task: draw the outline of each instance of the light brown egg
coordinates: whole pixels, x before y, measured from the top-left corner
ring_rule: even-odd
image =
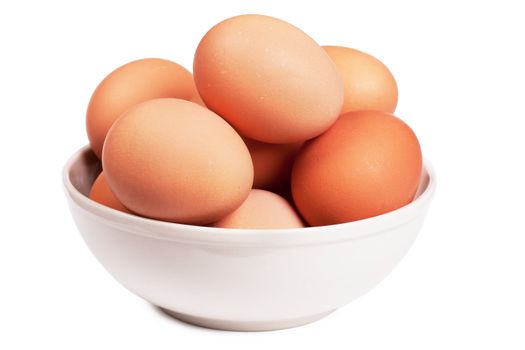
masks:
[[[103,172],[101,172],[93,184],[89,196],[89,198],[101,204],[114,209],[125,212],[130,213],[130,211],[125,207],[122,204],[114,195],[107,184],[105,177]]]
[[[289,183],[293,162],[297,153],[304,142],[299,142],[291,144],[273,144],[265,143],[250,139],[244,138],[246,144],[251,155],[254,168],[254,180],[253,187],[261,189],[282,189],[285,185]]]
[[[222,116],[242,135],[262,142],[283,144],[304,141],[323,133],[339,116],[343,101],[343,84],[334,64],[326,53],[313,39],[297,28],[286,22],[271,17],[259,15],[242,15],[225,20],[213,27],[202,39],[196,51],[194,59],[194,78],[198,90],[207,107]]]
[[[324,48],[335,64],[344,82],[344,103],[341,114],[357,110],[365,110],[372,109],[392,113],[395,111],[398,99],[398,91],[396,82],[393,76],[387,67],[380,61],[374,57],[363,52],[350,48],[334,46],[324,46]]]
[[[212,225],[215,227],[228,228],[257,229],[273,229],[296,228],[304,227],[302,220],[288,201],[276,194],[268,191],[257,189],[253,189],[242,205],[236,210]]]
[[[422,155],[417,137],[407,124],[390,114],[378,111],[359,111],[343,114],[328,131],[319,137],[306,143],[296,158],[292,173],[292,191],[295,204],[305,220],[312,226],[335,224],[367,218],[382,214],[404,206],[412,201],[417,189],[422,168]]]
[[[98,86],[92,96],[87,109],[86,122],[87,134],[93,151],[100,159],[103,145],[107,132],[120,115],[134,105],[151,99],[169,97],[180,98],[189,100],[195,96],[196,91],[191,73],[176,63],[163,59],[149,58],[131,62],[120,67],[109,74]]]
[[[250,155],[242,139],[228,123],[211,111],[194,103],[178,99],[155,99],[136,105],[115,122],[108,134],[104,146],[102,159],[104,171],[109,185],[116,196],[127,208],[140,215],[156,219],[191,224],[209,224],[225,216],[240,206],[247,196],[251,188],[253,179],[253,167]]]

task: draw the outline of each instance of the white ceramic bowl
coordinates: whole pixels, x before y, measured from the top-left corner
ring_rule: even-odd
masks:
[[[258,230],[244,230],[203,227],[163,222],[126,214],[98,204],[87,197],[92,183],[100,170],[100,162],[85,146],[72,156],[63,169],[63,180],[70,209],[77,226],[89,248],[111,275],[132,292],[164,310],[178,319],[205,327],[230,330],[272,330],[302,325],[319,319],[370,290],[388,275],[409,249],[422,225],[435,188],[435,175],[427,161],[417,197],[412,203],[395,211],[369,219],[337,225],[298,229]]]

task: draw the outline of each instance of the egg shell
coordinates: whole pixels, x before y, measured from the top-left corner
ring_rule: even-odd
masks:
[[[107,132],[120,115],[136,104],[152,99],[169,97],[185,99],[189,100],[195,96],[196,91],[191,73],[181,66],[168,60],[155,58],[147,58],[128,63],[111,72],[97,87],[92,96],[89,103],[86,116],[86,128],[91,147],[94,152],[100,159],[104,142]]]
[[[204,102],[198,93],[196,93],[195,96],[190,99],[190,101],[198,104],[202,106],[207,108],[206,104]]]
[[[225,216],[240,206],[247,196],[251,188],[253,180],[253,167],[250,155],[242,139],[228,123],[211,111],[194,103],[178,99],[157,99],[145,102],[135,106],[116,121],[110,130],[104,145],[102,161],[108,183],[115,195],[127,208],[143,216],[161,220],[190,224],[209,224]]]
[[[305,220],[312,226],[335,224],[364,219],[385,213],[401,207],[412,201],[417,189],[422,169],[422,155],[417,137],[407,124],[393,115],[378,111],[359,111],[343,114],[328,131],[319,137],[306,143],[296,158],[292,173],[292,194],[297,207]]]
[[[325,46],[323,47],[335,64],[344,82],[344,102],[341,114],[357,110],[365,110],[372,109],[392,113],[394,112],[397,105],[398,97],[398,90],[396,82],[390,70],[380,61],[376,58],[364,52],[350,48],[335,46]]]
[[[304,227],[302,220],[288,201],[275,193],[264,190],[257,189],[253,189],[240,207],[230,214],[213,224],[214,227],[229,228],[254,229],[273,229],[296,228]]]
[[[275,18],[259,15],[242,15],[225,20],[213,27],[202,39],[196,51],[194,59],[194,78],[198,90],[207,107],[222,116],[242,135],[262,142],[273,143],[294,143],[312,138],[322,133],[338,118],[343,102],[343,84],[334,64],[324,50],[311,38],[299,29],[288,23]]]
[[[304,142],[299,142],[291,144],[273,144],[265,143],[250,139],[244,138],[246,144],[251,155],[254,168],[254,180],[253,187],[261,189],[280,189],[290,182],[291,170],[296,155]]]
[[[101,172],[93,184],[89,194],[89,198],[101,204],[114,209],[124,212],[131,213],[115,196],[111,191],[106,181],[104,173],[105,172]]]

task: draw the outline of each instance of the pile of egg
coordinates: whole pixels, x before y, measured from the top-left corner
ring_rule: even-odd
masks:
[[[282,20],[262,15],[242,15],[222,21],[209,30],[200,42],[194,56],[193,75],[183,67],[169,60],[152,58],[134,61],[117,68],[100,83],[92,95],[87,111],[87,131],[92,151],[101,159],[103,171],[93,185],[89,198],[112,208],[148,218],[186,224],[231,228],[290,228],[336,224],[373,217],[401,207],[413,201],[422,171],[422,155],[417,137],[408,125],[392,114],[396,107],[398,95],[396,82],[387,67],[371,55],[347,47],[321,46],[301,30]]]

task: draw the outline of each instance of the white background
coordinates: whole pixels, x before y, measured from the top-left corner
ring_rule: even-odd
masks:
[[[247,1],[105,2],[3,1],[0,5],[0,206],[0,349],[161,349],[216,348],[223,349],[322,348],[368,349],[379,348],[421,349],[482,348],[521,349],[525,348],[525,122],[525,22],[518,2],[464,2],[336,1],[295,2],[265,1],[255,5]],[[169,58],[191,69],[193,51],[206,30],[222,19],[242,13],[260,13],[282,18],[303,29],[321,44],[336,44],[358,48],[379,57],[393,72],[399,85],[400,99],[396,114],[410,124],[419,136],[425,156],[433,162],[438,174],[438,191],[424,227],[411,251],[393,273],[373,291],[316,323],[289,330],[260,333],[240,333],[205,330],[168,318],[118,284],[91,255],[73,224],[61,187],[61,166],[73,152],[88,142],[84,128],[85,109],[92,91],[105,75],[124,62],[143,57]]]

